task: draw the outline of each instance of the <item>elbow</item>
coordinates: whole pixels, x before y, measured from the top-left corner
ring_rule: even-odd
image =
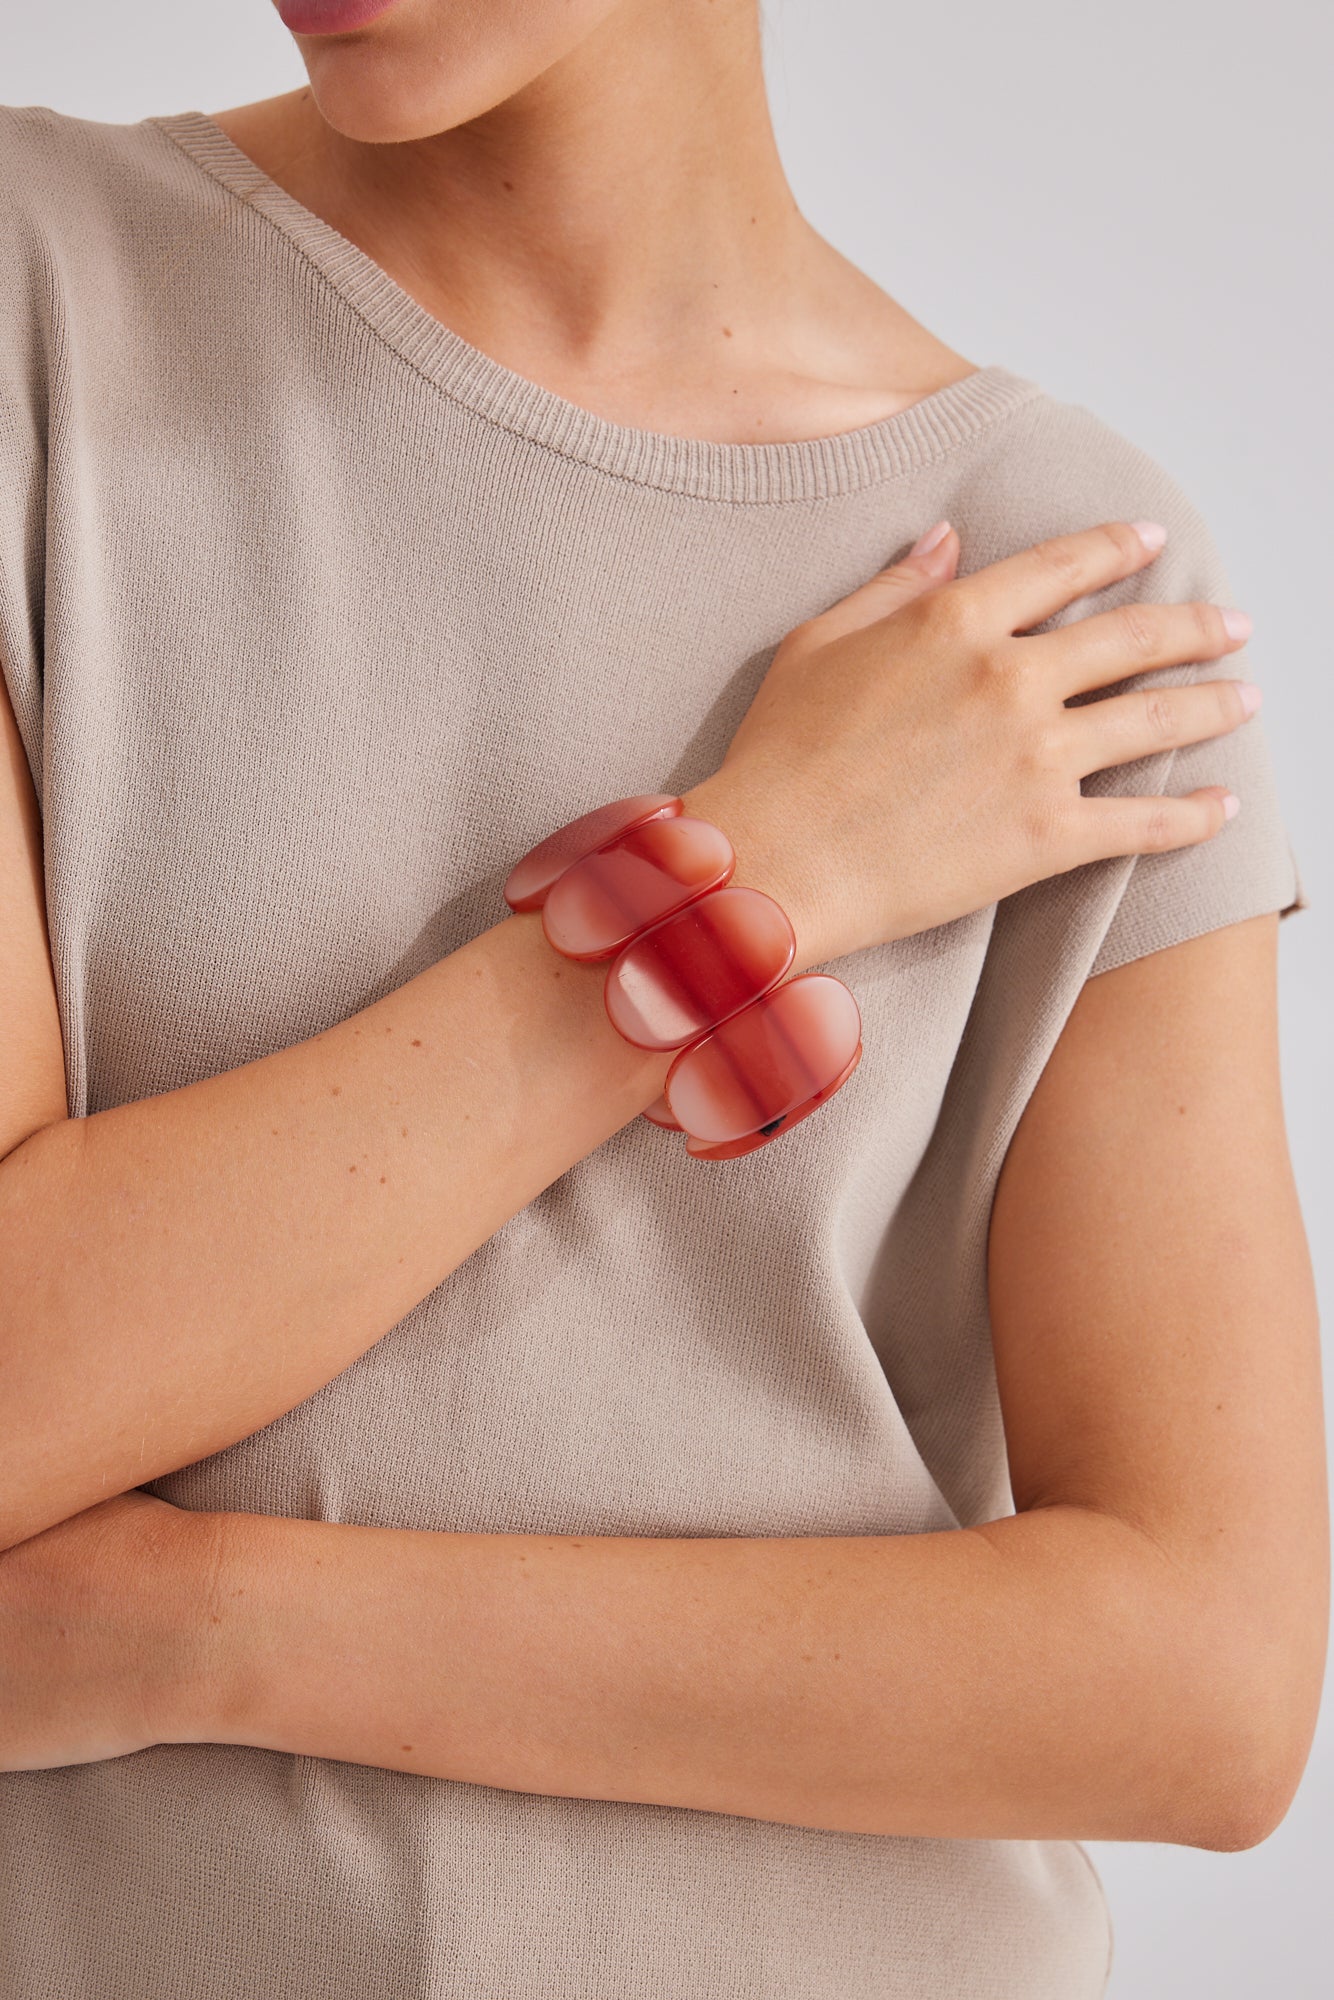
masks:
[[[1306,1759],[1278,1753],[1256,1766],[1225,1753],[1206,1781],[1187,1826],[1167,1836],[1179,1843],[1217,1852],[1237,1852],[1259,1846],[1273,1834],[1285,1818],[1296,1796]]]
[[[1269,1678],[1237,1674],[1230,1688],[1222,1692],[1216,1662],[1204,1687],[1198,1676],[1186,1694],[1196,1726],[1181,1733],[1194,1746],[1189,1770],[1178,1773],[1177,1794],[1161,1825],[1146,1837],[1219,1852],[1235,1852],[1260,1846],[1280,1827],[1296,1797],[1308,1760],[1316,1725],[1324,1649],[1322,1643],[1299,1669],[1297,1660],[1271,1661]],[[1211,1717],[1207,1728],[1197,1727],[1203,1715]]]
[[[1126,1771],[1136,1771],[1142,1830],[1127,1837],[1228,1853],[1259,1847],[1278,1830],[1297,1797],[1314,1741],[1325,1674],[1330,1602],[1329,1546],[1323,1505],[1313,1527],[1290,1519],[1283,1536],[1262,1546],[1233,1535],[1218,1556],[1173,1561],[1167,1596],[1157,1596],[1146,1650],[1128,1649],[1138,1661],[1132,1684],[1123,1684],[1131,1729],[1122,1739]]]

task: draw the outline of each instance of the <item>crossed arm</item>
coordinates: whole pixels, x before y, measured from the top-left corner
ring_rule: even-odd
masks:
[[[1269,917],[1101,976],[1086,989],[1011,1150],[992,1225],[992,1278],[997,1350],[1018,1513],[978,1529],[898,1537],[702,1540],[417,1534],[240,1516],[219,1517],[211,1735],[530,1791],[674,1804],[842,1830],[948,1836],[1132,1838],[1234,1848],[1263,1838],[1285,1812],[1307,1751],[1323,1658],[1323,1502],[1314,1329],[1303,1253],[1264,1055],[1276,920]]]
[[[116,1754],[134,1741],[32,1755],[44,1727],[110,1697],[105,1630],[81,1654],[69,1613],[108,1546],[119,1552],[114,1586],[142,1650],[128,1675],[151,1709],[142,1738],[246,1743],[532,1791],[648,1801],[845,1830],[964,1837],[1133,1838],[1237,1848],[1264,1838],[1287,1809],[1310,1746],[1324,1656],[1328,1559],[1315,1307],[1278,1098],[1274,917],[1257,918],[1099,976],[1082,993],[1012,1142],[992,1214],[992,1329],[1017,1513],[975,1529],[901,1537],[668,1539],[429,1534],[98,1502],[257,1429],[339,1372],[515,1210],[656,1096],[665,1064],[638,1056],[607,1028],[587,969],[552,966],[530,919],[513,918],[323,1037],[179,1092],[67,1122],[53,996],[37,972],[40,870],[8,875],[9,1124],[0,1182],[2,1605],[11,1613],[0,1669],[25,1711],[16,1764]]]

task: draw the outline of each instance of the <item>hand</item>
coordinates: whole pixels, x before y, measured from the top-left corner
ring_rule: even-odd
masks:
[[[798,969],[952,920],[1044,878],[1096,859],[1184,846],[1208,839],[1225,824],[1225,786],[1206,787],[1183,798],[1083,797],[1079,780],[1090,773],[1230,731],[1248,717],[1239,679],[1139,690],[1067,708],[1067,698],[1157,668],[1217,658],[1242,646],[1249,621],[1231,635],[1217,605],[1138,602],[1037,634],[1028,631],[1075,600],[1144,568],[1157,550],[1130,524],[1113,522],[1045,542],[959,579],[957,535],[951,528],[934,549],[895,564],[784,637],[717,773],[686,795],[686,810],[714,819],[734,840],[738,880],[770,891],[787,909],[798,935]]]
[[[135,1489],[81,1512],[0,1554],[0,1770],[29,1770],[92,1762],[127,1754],[162,1741],[195,1740],[188,1713],[199,1676],[196,1628],[207,1615],[213,1564],[210,1524],[215,1517],[182,1511]]]

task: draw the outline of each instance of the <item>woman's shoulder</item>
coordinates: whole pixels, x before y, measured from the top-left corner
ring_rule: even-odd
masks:
[[[144,246],[145,233],[178,198],[189,168],[153,119],[124,124],[98,121],[59,112],[47,106],[0,104],[0,248],[8,298],[16,276],[36,258],[48,276],[60,268],[64,252],[86,256],[121,244],[127,253]]]
[[[961,572],[976,570],[1050,537],[1111,521],[1156,520],[1167,529],[1167,543],[1151,563],[1111,586],[1074,600],[1035,630],[1066,624],[1132,601],[1235,603],[1223,550],[1203,507],[1177,472],[1088,406],[1033,386],[1033,391],[946,461],[953,481],[939,512],[949,513],[962,537]],[[1210,842],[1135,859],[1092,864],[1011,897],[996,942],[1021,936],[1024,951],[1037,950],[1041,937],[1090,941],[1088,922],[1094,916],[1102,926],[1086,969],[1099,972],[1245,916],[1305,908],[1306,898],[1284,818],[1263,717],[1226,735],[1088,775],[1082,789],[1091,794],[1184,794],[1200,786],[1224,784],[1242,800],[1242,814]],[[1225,677],[1257,677],[1281,700],[1281,663],[1266,656],[1236,655],[1141,673],[1128,658],[1125,677],[1075,700],[1098,699],[1135,688]]]
[[[59,111],[49,106],[0,103],[0,172],[6,191],[41,193],[66,179],[106,185],[108,179],[142,176],[147,163],[166,152],[157,118],[149,117],[130,122],[99,121]]]
[[[982,567],[1045,539],[1115,520],[1156,520],[1168,530],[1168,543],[1154,563],[1100,598],[1098,608],[1127,596],[1224,598],[1230,595],[1223,554],[1203,508],[1179,472],[1088,405],[1056,395],[1032,379],[1003,369],[994,371],[1029,392],[1012,399],[1001,420],[983,427],[968,449],[955,454],[948,506],[964,545],[961,572]]]
[[[99,357],[108,366],[132,366],[175,289],[197,279],[211,249],[205,220],[209,185],[154,118],[120,125],[81,118],[45,106],[0,104],[0,476],[13,481],[13,432],[41,422],[60,366]]]

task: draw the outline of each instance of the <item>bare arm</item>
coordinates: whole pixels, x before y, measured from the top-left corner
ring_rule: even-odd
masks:
[[[680,1539],[414,1533],[237,1515],[195,1518],[191,1602],[173,1601],[204,1669],[176,1687],[177,1732],[538,1792],[665,1803],[833,1829],[942,1837],[1119,1838],[1233,1848],[1262,1840],[1287,1810],[1306,1758],[1318,1704],[1328,1604],[1327,1520],[1317,1336],[1309,1264],[1286,1151],[1275,1050],[1275,919],[1267,916],[1144,958],[1087,984],[1012,1142],[993,1214],[990,1283],[998,1370],[1017,1513],[976,1529],[904,1537]],[[204,1551],[215,1567],[207,1608],[196,1589]]]

